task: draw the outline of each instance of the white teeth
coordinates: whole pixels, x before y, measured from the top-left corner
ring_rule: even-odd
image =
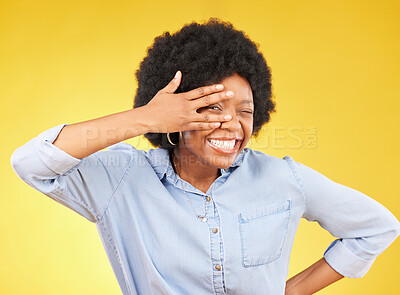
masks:
[[[218,147],[226,149],[233,149],[235,145],[235,140],[221,140],[209,139],[210,143],[215,146]]]

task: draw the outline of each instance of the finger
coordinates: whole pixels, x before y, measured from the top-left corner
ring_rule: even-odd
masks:
[[[214,85],[201,87],[184,93],[184,97],[189,100],[192,100],[196,98],[211,94],[212,93],[221,91],[224,87],[222,84],[216,84]]]
[[[186,125],[188,126],[187,130],[207,130],[214,129],[219,127],[221,123],[217,122],[210,123],[202,122],[191,122]]]
[[[219,102],[233,97],[235,92],[231,91],[222,91],[224,92],[215,93],[205,96],[192,100],[196,109],[197,109],[214,104]]]
[[[223,122],[228,121],[232,119],[232,116],[228,114],[223,115],[221,114],[212,114],[202,113],[200,114],[196,112],[196,115],[194,115],[193,121],[198,122],[211,122],[209,123],[216,122]]]
[[[178,70],[176,73],[175,77],[159,92],[169,93],[170,94],[174,93],[179,86],[181,81],[182,74],[181,71]]]

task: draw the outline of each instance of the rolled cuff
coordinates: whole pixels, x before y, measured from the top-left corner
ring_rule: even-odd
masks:
[[[82,159],[75,158],[52,144],[55,140],[61,131],[65,126],[70,124],[64,123],[49,129],[39,134],[36,143],[37,144],[36,149],[38,154],[40,158],[47,167],[54,172],[61,175],[64,174],[82,162]]]
[[[375,260],[367,261],[358,257],[352,252],[342,243],[341,239],[336,239],[327,249],[324,253],[324,257],[327,263],[334,269],[339,273],[346,277],[351,278],[360,278],[364,276],[368,272],[372,265]]]

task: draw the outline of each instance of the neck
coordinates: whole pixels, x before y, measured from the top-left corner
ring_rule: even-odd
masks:
[[[171,152],[171,160],[176,173],[180,176],[180,178],[188,182],[200,190],[206,193],[211,185],[220,175],[220,171],[217,167],[209,165],[198,160],[193,154],[189,154],[187,150],[183,148],[175,148],[173,152]]]

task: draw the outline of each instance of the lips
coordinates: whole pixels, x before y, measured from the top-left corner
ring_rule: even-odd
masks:
[[[226,154],[232,154],[236,153],[240,146],[240,143],[243,141],[239,138],[208,138],[207,141],[208,145],[214,150],[219,153]],[[224,147],[225,146],[218,146],[216,141],[229,141],[231,140],[235,140],[235,143],[232,149]]]
[[[208,139],[223,140],[235,140],[233,139],[237,140],[241,140],[241,138],[239,137],[229,137],[231,138],[227,137],[217,137],[215,138],[208,138]]]

